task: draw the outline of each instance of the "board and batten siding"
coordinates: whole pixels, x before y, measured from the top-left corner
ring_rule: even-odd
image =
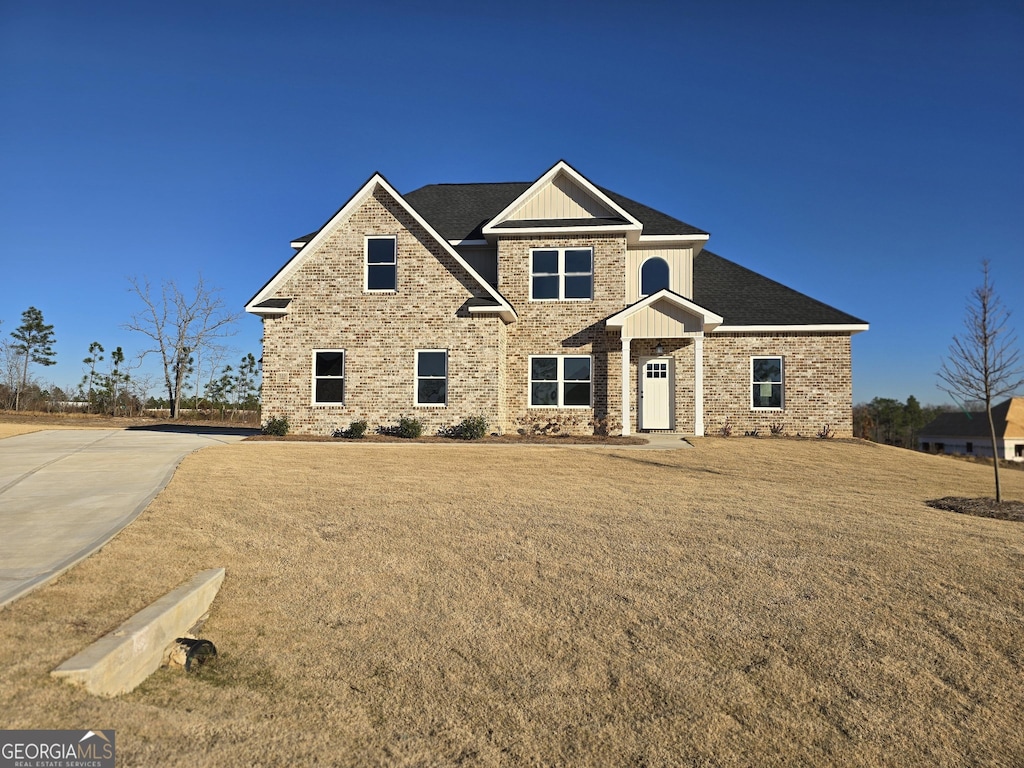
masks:
[[[571,180],[563,177],[557,177],[551,183],[544,186],[508,217],[511,220],[585,219],[608,217],[610,213],[606,206],[589,192]]]
[[[626,305],[634,303],[643,297],[640,293],[640,268],[647,259],[657,257],[664,259],[669,265],[670,290],[692,301],[692,268],[693,250],[690,246],[682,248],[650,248],[628,249],[626,255]]]
[[[685,334],[694,334],[702,331],[702,320],[668,301],[660,300],[626,318],[621,335],[632,338],[677,338]]]

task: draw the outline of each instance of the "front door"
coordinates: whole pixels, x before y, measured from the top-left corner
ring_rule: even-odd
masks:
[[[640,428],[646,430],[672,430],[672,395],[673,367],[671,358],[664,357],[641,360],[640,381]]]

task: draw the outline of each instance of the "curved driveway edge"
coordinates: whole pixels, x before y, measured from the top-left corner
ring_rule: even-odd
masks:
[[[149,429],[107,430],[55,430],[35,432],[0,440],[0,579],[0,608],[46,583],[102,547],[138,515],[169,482],[181,459],[199,448],[240,441],[253,430],[220,430],[201,427],[174,426]]]

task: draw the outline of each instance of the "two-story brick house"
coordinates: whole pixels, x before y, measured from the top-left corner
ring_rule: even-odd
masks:
[[[534,182],[430,185],[401,196],[381,175],[374,175],[316,232],[291,242],[297,252],[245,307],[264,320],[263,409],[265,417],[286,417],[295,432],[326,434],[362,418],[372,426],[393,424],[403,415],[416,415],[432,430],[483,414],[494,431],[513,431],[557,419],[576,432],[663,430],[699,435],[719,429],[727,421],[739,431],[781,423],[789,433],[812,434],[827,424],[839,434],[850,434],[852,402],[850,338],[868,324],[704,250],[709,234],[594,184],[561,161]]]

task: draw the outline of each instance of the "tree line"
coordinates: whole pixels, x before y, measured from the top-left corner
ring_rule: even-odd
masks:
[[[905,402],[890,398],[877,397],[867,403],[861,403],[853,406],[853,436],[884,444],[915,449],[917,448],[917,439],[921,429],[941,413],[959,410],[953,405],[922,405],[912,394]]]
[[[0,338],[0,408],[12,410],[75,410],[114,415],[137,415],[147,408],[165,408],[173,419],[185,408],[219,411],[224,418],[230,408],[233,417],[241,411],[256,413],[259,407],[260,371],[254,354],[244,354],[234,367],[226,362],[232,352],[221,341],[235,333],[234,327],[241,315],[228,311],[218,291],[207,286],[200,276],[190,291],[180,289],[174,281],[163,281],[155,291],[146,280],[129,279],[129,291],[135,295],[141,306],[122,327],[146,338],[146,347],[129,360],[121,346],[108,349],[99,341],[92,341],[83,360],[84,373],[76,388],[68,391],[56,386],[45,388],[33,374],[36,366],[47,367],[56,363],[54,326],[46,324],[42,311],[33,306],[23,311],[21,324],[9,333],[10,339]],[[157,357],[162,375],[153,376],[139,371],[146,357]],[[164,389],[165,397],[155,398],[150,395],[156,389]]]

